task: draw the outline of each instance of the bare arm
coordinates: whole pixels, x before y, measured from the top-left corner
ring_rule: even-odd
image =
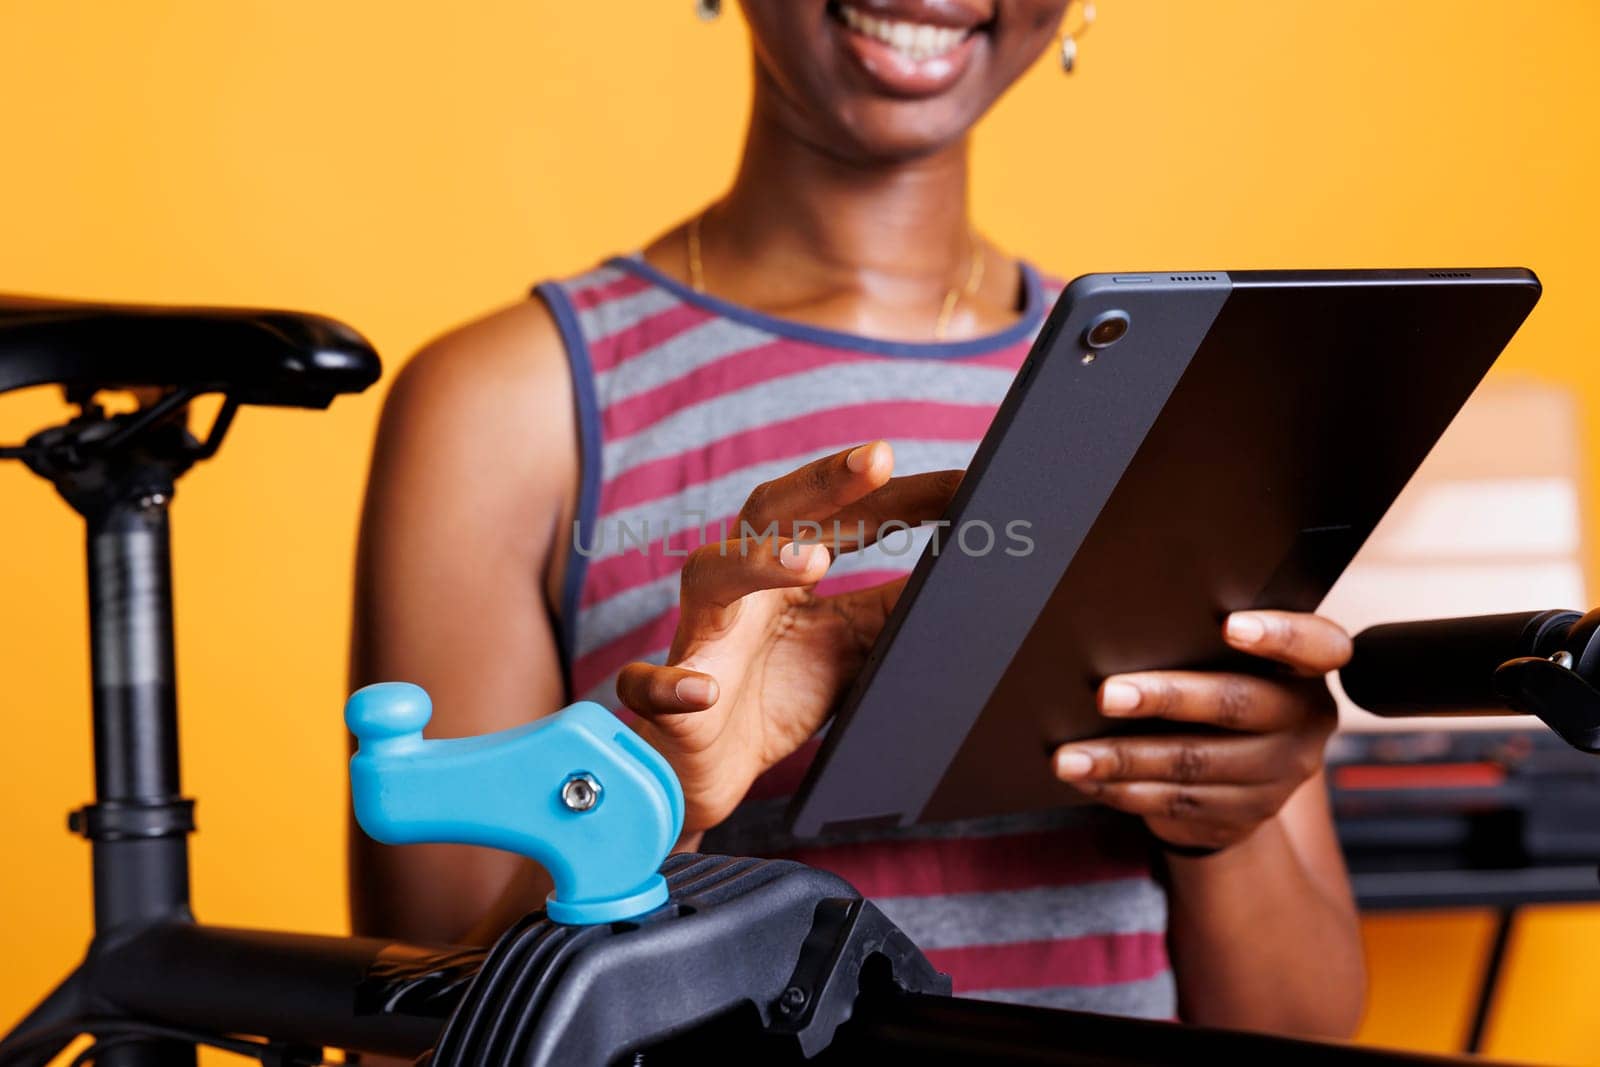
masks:
[[[1186,1021],[1207,1025],[1309,1035],[1349,1037],[1361,1019],[1366,981],[1357,916],[1347,876],[1332,826],[1322,774],[1303,784],[1281,810],[1244,841],[1210,858],[1170,858],[1171,910],[1169,941],[1179,979],[1179,1001]]]
[[[1254,673],[1160,671],[1114,676],[1101,685],[1100,706],[1106,716],[1167,720],[1172,730],[1074,742],[1057,751],[1057,774],[1105,804],[1143,817],[1154,836],[1173,846],[1221,849],[1205,857],[1169,856],[1170,941],[1182,1015],[1188,1022],[1307,1035],[1348,1036],[1357,1025],[1364,1003],[1365,975],[1355,908],[1328,808],[1322,771],[1324,748],[1338,718],[1324,675],[1349,661],[1351,641],[1335,623],[1313,615],[1254,610],[1229,615],[1222,636],[1234,648],[1277,666]],[[1190,732],[1185,724],[1204,725],[1204,732]]]
[[[353,687],[385,680],[407,680],[427,688],[435,703],[430,736],[463,736],[506,728],[558,709],[564,699],[558,649],[550,614],[577,478],[576,430],[568,372],[558,333],[541,303],[529,300],[450,334],[424,349],[401,371],[384,406],[365,503],[357,567],[351,677]],[[454,845],[381,846],[351,825],[349,854],[353,927],[362,934],[451,943],[483,935],[486,921],[537,907],[541,874],[519,856]]]

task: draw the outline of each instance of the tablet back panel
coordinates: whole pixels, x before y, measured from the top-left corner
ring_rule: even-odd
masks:
[[[1238,665],[1219,638],[1223,615],[1247,606],[1313,611],[1537,300],[1539,283],[1525,270],[1485,271],[1265,272],[1087,276],[1068,286],[978,451],[935,554],[930,547],[838,716],[790,815],[797,835],[1060,806],[1079,796],[1050,776],[1050,754],[1056,744],[1105,730],[1092,705],[1098,681],[1110,673],[1162,667]],[[1108,309],[1129,315],[1128,335],[1087,363],[1083,332]]]

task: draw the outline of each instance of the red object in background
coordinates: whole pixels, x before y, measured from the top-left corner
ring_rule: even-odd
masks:
[[[1333,772],[1334,784],[1340,789],[1357,790],[1471,788],[1492,788],[1504,783],[1506,776],[1505,768],[1497,763],[1475,762],[1471,763],[1442,763],[1399,765],[1351,765],[1335,768]]]

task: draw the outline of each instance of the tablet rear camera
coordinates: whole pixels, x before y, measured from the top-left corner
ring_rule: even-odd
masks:
[[[1091,322],[1084,335],[1084,344],[1092,350],[1101,350],[1107,348],[1123,338],[1129,330],[1130,320],[1126,312],[1114,310],[1102,313]]]

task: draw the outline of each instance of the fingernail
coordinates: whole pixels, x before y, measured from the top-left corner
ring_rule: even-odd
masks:
[[[1076,779],[1086,777],[1094,769],[1094,758],[1085,751],[1069,749],[1059,752],[1056,757],[1056,772],[1058,777],[1065,779]]]
[[[1101,712],[1108,714],[1116,714],[1131,711],[1137,708],[1142,698],[1142,693],[1136,686],[1122,681],[1112,680],[1106,682],[1102,687],[1100,704]]]
[[[781,564],[786,568],[797,573],[804,573],[808,570],[813,554],[821,546],[815,545],[804,545],[799,542],[792,542],[779,548],[779,556]]]
[[[675,694],[679,700],[686,704],[698,707],[708,707],[715,703],[717,691],[715,683],[709,679],[696,676],[684,676],[677,681],[674,688]]]
[[[847,456],[846,463],[848,469],[854,473],[862,473],[869,469],[871,464],[872,452],[877,442],[872,442],[853,449]]]
[[[1225,631],[1228,638],[1241,644],[1250,645],[1257,643],[1265,636],[1266,628],[1262,620],[1255,615],[1234,613],[1229,616],[1225,625]]]

